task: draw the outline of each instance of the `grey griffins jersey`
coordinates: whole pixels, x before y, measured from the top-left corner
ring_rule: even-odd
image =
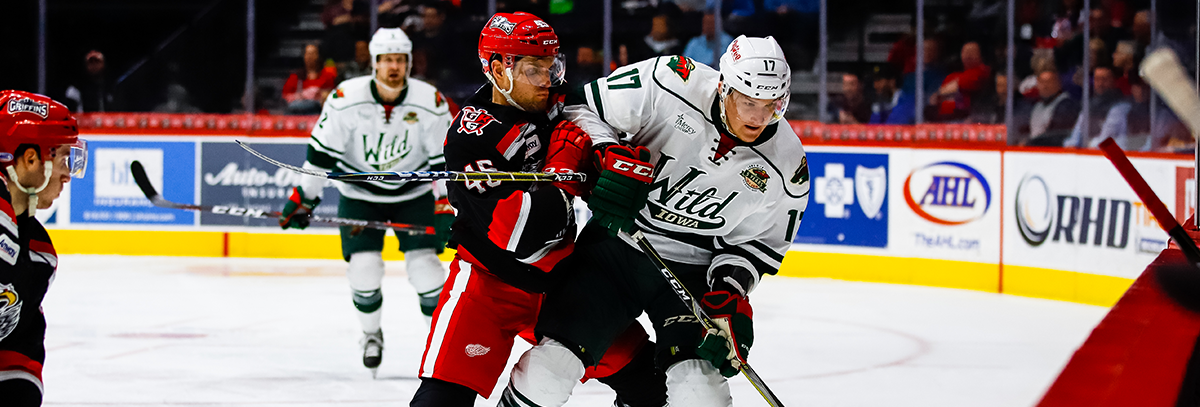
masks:
[[[661,57],[621,67],[607,77],[585,85],[564,113],[591,136],[596,144],[622,140],[649,148],[655,168],[654,180],[646,207],[639,214],[635,222],[665,259],[688,264],[708,264],[710,272],[717,266],[730,264],[756,271],[755,276],[777,273],[807,205],[810,186],[805,152],[799,138],[785,121],[768,126],[756,141],[745,144],[726,131],[719,114],[718,91],[720,73],[683,56]]]

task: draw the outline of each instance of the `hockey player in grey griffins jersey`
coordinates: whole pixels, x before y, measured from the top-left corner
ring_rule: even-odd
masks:
[[[790,70],[775,39],[740,37],[733,41],[720,60],[720,72],[681,56],[661,57],[625,66],[583,88],[573,105],[570,99],[564,113],[593,138],[595,151],[602,152],[624,142],[649,150],[620,165],[625,168],[652,168],[652,178],[642,185],[602,172],[588,205],[597,213],[577,241],[575,252],[557,266],[572,268],[561,285],[547,293],[535,332],[543,339],[520,359],[504,396],[517,405],[559,406],[563,404],[586,368],[601,358],[619,332],[645,310],[657,333],[656,364],[666,373],[668,405],[725,406],[733,404],[726,379],[738,372],[730,360],[747,357],[753,341],[752,314],[748,298],[763,274],[776,274],[807,205],[809,188],[807,163],[801,142],[783,118],[789,95]],[[705,293],[700,304],[720,328],[705,331],[635,243],[618,238],[615,231],[642,231],[691,293]]]
[[[448,100],[431,85],[410,77],[412,43],[402,30],[385,28],[377,31],[368,45],[375,74],[344,80],[328,97],[311,135],[305,167],[327,171],[357,172],[368,171],[436,171],[444,168],[442,148],[451,119]],[[447,274],[437,256],[444,248],[454,214],[445,193],[445,183],[411,182],[380,182],[338,183],[341,198],[337,216],[435,226],[438,235],[417,235],[396,231],[400,251],[404,252],[407,277],[419,296],[421,313],[430,321]],[[354,228],[343,226],[340,230],[343,257],[347,262],[353,303],[363,329],[363,364],[374,374],[382,359],[383,339],[381,327],[384,230]],[[281,228],[305,228],[314,207],[318,205],[326,179],[305,176],[300,186],[294,189],[279,218]]]

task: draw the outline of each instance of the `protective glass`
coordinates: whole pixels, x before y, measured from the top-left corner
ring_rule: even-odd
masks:
[[[539,57],[535,60],[524,58],[518,59],[513,68],[514,80],[519,80],[538,87],[552,87],[562,85],[565,81],[565,56],[561,53],[552,58],[548,57]]]
[[[738,119],[752,126],[764,126],[777,122],[782,119],[788,105],[788,95],[773,100],[755,99],[745,95],[738,91],[732,91],[729,97],[729,102],[734,105]]]
[[[68,167],[70,171],[70,176],[74,178],[84,178],[86,171],[88,154],[87,151],[87,141],[79,138],[76,143],[72,144],[65,163]]]

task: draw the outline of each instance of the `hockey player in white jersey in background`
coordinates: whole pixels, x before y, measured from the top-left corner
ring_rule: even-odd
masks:
[[[410,77],[412,43],[401,29],[383,29],[376,31],[369,45],[375,75],[344,80],[328,97],[312,133],[307,152],[306,168],[341,172],[442,170],[445,162],[442,148],[451,119],[447,100],[431,85]],[[396,230],[400,251],[404,252],[407,277],[419,296],[420,309],[428,321],[434,310],[445,279],[445,272],[437,255],[444,250],[454,212],[446,197],[444,183],[411,182],[338,183],[341,195],[337,216],[360,219],[436,226],[437,235],[411,234]],[[382,252],[385,230],[357,229],[343,226],[340,230],[343,257],[349,262],[348,273],[353,299],[363,330],[363,364],[374,373],[381,362],[384,341],[381,328],[382,293],[380,289],[384,271]],[[284,228],[306,228],[313,209],[319,204],[325,178],[305,177],[301,185],[294,189],[282,213],[279,224]]]
[[[586,368],[600,359],[618,334],[645,310],[657,333],[656,365],[666,373],[668,404],[680,406],[725,406],[733,404],[726,378],[738,373],[731,360],[748,356],[753,341],[752,314],[748,298],[763,274],[777,273],[807,204],[810,185],[806,157],[800,141],[783,117],[789,98],[790,70],[775,39],[740,37],[734,40],[720,60],[720,72],[681,56],[660,57],[619,68],[607,77],[585,85],[572,106],[569,99],[566,114],[592,137],[603,171],[588,203],[595,215],[578,240],[573,254],[557,266],[573,268],[560,287],[547,293],[535,332],[543,339],[523,356],[514,368],[503,405],[558,406],[564,404]],[[721,329],[705,330],[636,245],[617,236],[616,231],[642,231],[691,293],[702,294],[701,305]],[[632,154],[622,145],[623,141],[635,146]]]

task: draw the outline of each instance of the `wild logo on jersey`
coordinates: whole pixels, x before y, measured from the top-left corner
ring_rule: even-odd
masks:
[[[380,133],[375,140],[375,145],[372,147],[369,135],[362,135],[363,145],[364,161],[378,171],[385,171],[391,169],[411,152],[411,148],[407,142],[409,133],[407,129],[403,137],[387,137],[387,133]],[[390,139],[389,144],[384,144],[384,139]]]
[[[791,178],[790,182],[797,185],[802,185],[806,182],[808,182],[810,177],[809,172],[807,161],[807,156],[801,158],[801,163]]]
[[[481,136],[485,127],[493,122],[500,122],[484,109],[479,109],[472,106],[467,106],[462,108],[460,114],[461,118],[458,133],[470,134]]]
[[[22,303],[12,284],[0,284],[0,340],[4,339],[14,331],[19,322]]]
[[[691,59],[681,56],[673,56],[671,60],[668,62],[668,66],[686,83],[690,77],[691,72],[695,69],[695,66]]]
[[[719,214],[738,196],[738,192],[733,191],[723,198],[716,187],[709,187],[699,192],[697,188],[686,188],[707,172],[689,165],[687,173],[680,178],[674,180],[669,176],[657,177],[652,185],[647,205],[652,217],[658,220],[680,226],[705,230],[722,228],[727,220]],[[660,171],[675,158],[663,154],[656,166],[656,170]]]

